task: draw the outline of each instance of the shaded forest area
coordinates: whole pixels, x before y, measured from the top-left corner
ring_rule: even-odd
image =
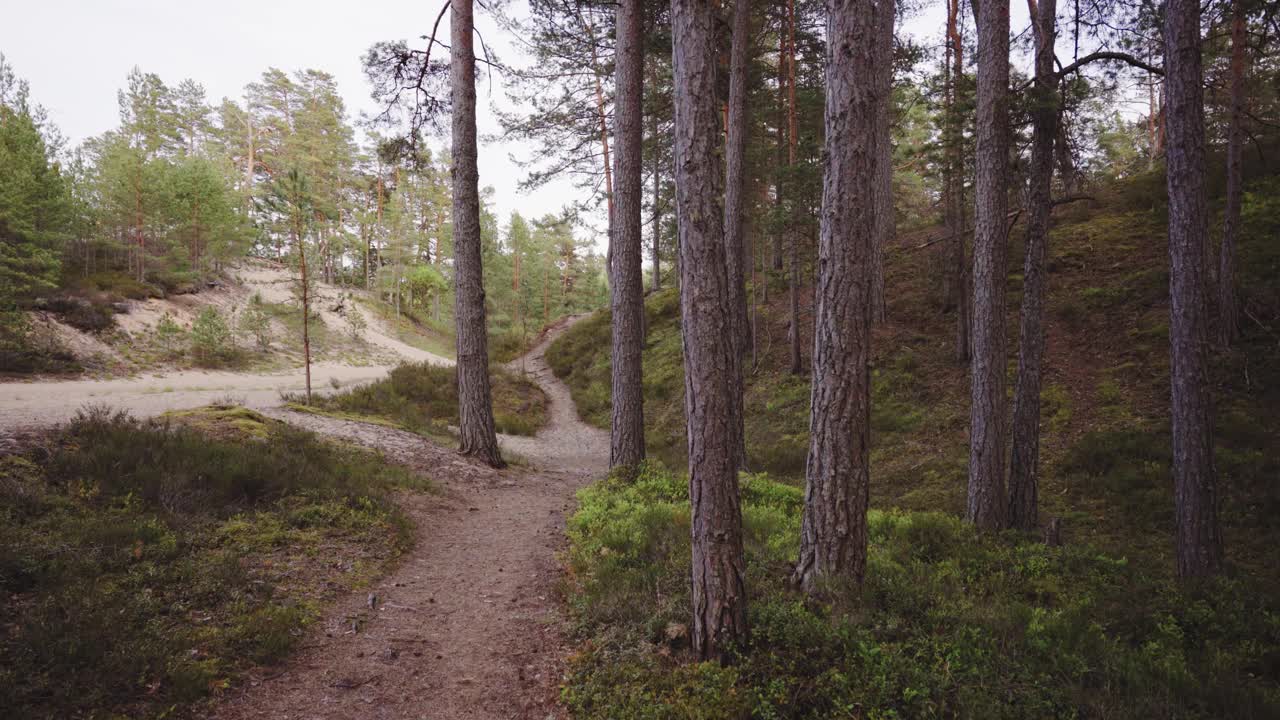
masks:
[[[28,314],[104,307],[126,282],[170,292],[246,255],[296,265],[305,339],[308,276],[377,290],[384,306],[444,325],[456,338],[456,369],[403,366],[384,381],[322,399],[294,398],[305,411],[401,426],[453,446],[473,465],[523,478],[499,446],[498,431],[538,436],[555,394],[489,368],[492,359],[513,357],[556,316],[603,307],[556,339],[545,356],[587,421],[609,431],[608,476],[581,490],[567,529],[565,597],[574,647],[560,695],[568,713],[586,718],[1087,717],[1269,718],[1280,714],[1280,579],[1274,559],[1280,492],[1280,361],[1280,145],[1279,4],[1241,0],[1068,4],[1031,0],[1015,25],[1009,0],[919,6],[873,0],[751,2],[531,0],[520,17],[472,0],[450,0],[415,41],[377,43],[363,59],[381,114],[362,153],[324,74],[267,72],[243,109],[229,101],[200,132],[182,108],[213,118],[196,89],[135,72],[121,98],[121,128],[70,154],[11,72],[0,86],[5,176],[25,179],[1,200],[9,357],[25,357]],[[109,464],[142,465],[131,448],[151,442],[204,466],[294,462],[271,438],[284,429],[224,407],[214,414],[267,443],[201,448],[181,427],[85,414],[63,430],[49,450],[8,462],[4,583],[27,602],[6,653],[40,659],[51,672],[19,688],[20,701],[56,712],[48,692],[82,646],[37,643],[43,626],[62,642],[82,572],[20,548],[38,545],[46,517],[67,523],[82,545],[109,533],[110,571],[133,583],[150,548],[189,547],[163,533],[191,513],[190,496],[143,472],[115,485],[99,476]],[[382,462],[302,439],[286,443],[326,467],[306,479],[282,468],[279,486],[236,475],[193,526],[237,536],[235,511],[249,509],[288,546],[340,528],[336,541],[364,542],[397,523],[382,494],[413,479],[373,472]],[[527,187],[573,177],[582,192],[577,205],[532,223],[515,216],[500,231],[478,173],[477,78],[502,72],[516,110],[499,113],[505,138],[526,142]],[[250,658],[277,658],[288,648],[234,609],[279,610],[246,594],[173,601],[218,607],[217,653],[194,669],[161,646],[139,670],[176,703],[220,692]],[[149,173],[183,173],[192,162],[219,169],[221,202],[144,191]],[[524,56],[511,66],[491,56],[475,26],[475,12],[490,12]],[[573,217],[606,212],[610,240],[603,258],[574,239]],[[85,520],[103,507],[136,513],[135,493],[148,510],[123,531]],[[128,708],[130,692],[77,677],[92,703]],[[294,637],[305,616],[261,620]],[[426,154],[424,138],[449,137],[449,153]],[[917,18],[939,20],[927,33],[905,30]],[[82,283],[108,275],[92,298]],[[82,475],[98,483],[75,496]]]

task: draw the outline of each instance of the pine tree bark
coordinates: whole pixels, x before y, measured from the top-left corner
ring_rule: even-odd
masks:
[[[660,166],[660,154],[655,146],[653,156],[652,192],[653,193],[652,244],[653,290],[660,290],[662,286],[661,265],[661,222],[662,216],[660,187],[661,177]],[[656,145],[659,141],[659,134],[658,115],[656,111],[651,113],[651,130],[650,135]],[[651,78],[651,85],[657,88],[656,70]],[[649,65],[656,68],[656,62]]]
[[[966,248],[964,185],[965,172],[962,149],[963,134],[962,119],[958,108],[960,85],[963,75],[963,47],[959,24],[960,0],[948,0],[948,49],[953,63],[948,69],[950,92],[945,122],[946,132],[946,165],[950,176],[947,211],[947,225],[951,236],[948,242],[949,302],[956,312],[956,337],[955,355],[957,362],[964,364],[969,362],[971,355],[970,345],[972,318],[970,298],[970,281]]]
[[[1232,51],[1230,63],[1230,114],[1226,160],[1226,184],[1225,215],[1219,259],[1218,300],[1218,333],[1220,343],[1225,347],[1231,345],[1239,336],[1239,314],[1235,270],[1235,248],[1240,226],[1242,201],[1242,177],[1243,121],[1245,97],[1246,29],[1243,0],[1233,0],[1232,35]]]
[[[748,89],[748,46],[750,42],[750,0],[735,0],[730,57],[730,81],[726,129],[727,141],[725,204],[725,235],[726,269],[730,295],[731,325],[730,338],[733,343],[733,407],[730,418],[739,467],[745,467],[746,461],[743,397],[743,364],[750,341],[751,328],[748,319],[745,283],[746,269],[746,244],[744,234],[746,183],[745,153],[748,126],[746,100]]]
[[[865,190],[876,182],[880,156],[877,150],[880,116],[888,97],[874,65],[882,54],[884,13],[892,13],[892,0],[827,0],[826,159],[818,252],[811,396],[810,444],[806,466],[806,483],[800,555],[792,580],[808,593],[819,592],[823,578],[847,578],[860,583],[865,572],[867,539],[866,516],[869,493],[869,358],[872,281],[878,209]]]
[[[790,240],[789,285],[790,332],[790,372],[797,375],[803,372],[800,325],[799,292],[801,279],[799,247],[800,237],[794,222],[794,196],[789,206],[787,232]],[[795,0],[788,0],[788,74],[787,97],[788,132],[788,169],[795,170],[798,133],[796,99],[796,60],[795,29],[796,23]]]
[[[715,16],[712,4],[703,0],[672,0],[675,127],[675,158],[682,330],[684,353],[692,551],[692,646],[698,657],[723,659],[728,646],[746,636],[745,566],[736,460],[728,418],[732,408],[731,345],[723,341],[729,331],[730,308],[724,257],[723,212],[720,201],[724,165],[719,155],[718,119],[715,104]]]
[[[773,174],[775,194],[774,198],[776,214],[780,217],[784,205],[783,178],[783,169],[786,163],[787,131],[788,116],[787,112],[788,70],[788,50],[787,33],[788,17],[784,14],[779,27],[778,72],[778,107],[776,161]],[[777,227],[774,232],[771,265],[773,270],[779,272],[784,269],[784,227]],[[767,303],[767,281],[765,299]]]
[[[637,465],[645,454],[642,385],[643,304],[641,221],[643,172],[642,158],[643,28],[643,8],[640,0],[621,0],[616,9],[616,74],[614,178],[615,186],[609,259],[612,318],[612,382],[611,467]]]
[[[1167,0],[1164,28],[1165,56],[1167,185],[1169,204],[1171,400],[1173,468],[1176,517],[1177,574],[1184,579],[1216,574],[1222,567],[1222,544],[1217,518],[1217,500],[1211,419],[1211,401],[1208,385],[1206,269],[1203,263],[1207,232],[1207,203],[1205,185],[1205,130],[1203,105],[1200,6],[1197,0]]]
[[[1042,365],[1045,343],[1043,320],[1046,289],[1046,240],[1051,208],[1051,185],[1059,110],[1054,64],[1056,0],[1038,0],[1034,30],[1036,44],[1034,94],[1032,113],[1033,133],[1026,208],[1027,216],[1024,268],[1023,297],[1020,314],[1020,341],[1018,370],[1014,398],[1008,516],[1010,526],[1025,530],[1033,529],[1038,523],[1038,461]]]
[[[505,467],[497,443],[488,366],[486,311],[483,280],[479,209],[475,76],[475,61],[473,39],[473,0],[453,0],[451,14],[452,174],[453,231],[455,254],[455,300],[457,375],[460,419],[459,428],[461,454],[474,457],[494,467]]]
[[[1006,351],[1005,336],[1005,297],[1007,250],[1007,190],[1009,135],[1008,106],[1009,50],[1009,0],[983,0],[977,14],[978,38],[975,236],[973,255],[973,320],[972,327],[970,457],[966,518],[982,529],[1001,529],[1006,525],[1005,462]]]
[[[884,254],[894,235],[896,225],[893,200],[893,153],[891,127],[894,40],[895,0],[888,0],[885,11],[877,13],[878,24],[871,40],[876,53],[871,70],[877,82],[877,95],[886,98],[878,109],[874,150],[877,163],[874,180],[871,186],[874,206],[875,232],[873,251],[871,290],[871,314],[874,325],[886,321],[886,301],[884,279]]]

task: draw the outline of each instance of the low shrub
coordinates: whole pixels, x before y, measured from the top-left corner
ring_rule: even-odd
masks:
[[[459,422],[456,369],[425,363],[403,364],[390,371],[384,379],[327,396],[312,398],[312,406],[318,410],[376,417],[392,421],[414,432],[432,435],[444,435]],[[492,368],[491,384],[495,422],[498,432],[521,435],[534,435],[546,422],[548,402],[546,396],[533,381],[501,369]]]
[[[115,326],[114,312],[108,300],[93,300],[71,295],[61,295],[46,301],[45,306],[65,323],[84,332],[100,333]]]
[[[174,419],[140,420],[102,410],[81,413],[36,454],[0,458],[0,590],[7,600],[0,607],[0,707],[11,717],[169,717],[184,704],[221,691],[253,664],[276,662],[294,647],[318,611],[315,603],[377,571],[408,545],[407,522],[386,499],[392,486],[418,484],[416,479],[363,451],[335,446],[239,407],[186,412]],[[331,562],[334,556],[361,556],[363,570],[344,570]],[[233,421],[256,434],[240,434]]]
[[[823,603],[799,595],[785,583],[798,546],[803,497],[800,489],[747,474],[741,479],[750,633],[725,666],[688,661],[679,639],[688,614],[689,512],[686,482],[654,464],[646,464],[631,482],[610,478],[579,492],[580,509],[569,521],[570,602],[583,648],[572,663],[562,695],[576,717],[626,720],[635,718],[1040,717],[1273,717],[1280,709],[1280,609],[1268,594],[1228,577],[1201,587],[1181,588],[1147,573],[1143,567],[1083,545],[1049,547],[1016,534],[982,535],[953,515],[870,511],[868,565],[862,588],[831,586]]]
[[[192,325],[189,336],[192,354],[197,363],[205,365],[215,365],[225,362],[235,355],[236,349],[230,327],[221,313],[214,306],[206,306],[201,311]]]

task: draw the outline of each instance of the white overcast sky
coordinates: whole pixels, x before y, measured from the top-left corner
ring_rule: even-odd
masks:
[[[36,0],[30,3],[7,0],[0,26],[0,49],[19,76],[29,80],[33,99],[44,106],[73,144],[113,128],[118,123],[117,92],[134,66],[155,73],[172,86],[189,77],[203,84],[213,105],[225,97],[240,99],[246,86],[271,66],[290,72],[310,67],[334,74],[352,120],[362,111],[376,111],[359,59],[376,41],[414,38],[429,33],[441,0],[219,0],[215,4],[183,0]],[[513,209],[531,218],[555,211],[578,198],[580,192],[567,181],[554,182],[535,192],[521,193],[517,186],[524,173],[509,156],[528,157],[528,147],[482,141],[479,154],[481,185],[494,187],[496,210],[504,222]],[[936,43],[946,19],[940,0],[906,21],[905,30]],[[498,131],[491,107],[508,102],[498,77],[491,92],[486,81],[478,86],[478,118],[481,135]],[[479,11],[476,18],[486,41],[505,62],[522,65],[522,56],[507,36]],[[1025,26],[1026,4],[1015,0],[1012,8],[1014,32]],[[512,0],[516,16],[523,12],[524,0]],[[596,220],[596,231],[603,233],[603,221]]]
[[[310,67],[334,74],[352,120],[362,111],[377,112],[361,67],[362,54],[376,41],[416,38],[429,33],[441,5],[440,0],[377,0],[370,2],[307,0],[219,0],[213,4],[180,0],[39,0],[19,3],[6,0],[0,27],[0,49],[19,76],[29,80],[33,99],[48,109],[54,121],[74,144],[118,125],[117,93],[133,66],[155,73],[172,86],[189,77],[203,84],[212,105],[224,97],[242,99],[244,87],[270,66],[291,72]],[[528,149],[513,145],[481,142],[479,157],[481,185],[495,188],[496,209],[504,224],[512,209],[532,218],[556,211],[579,196],[569,182],[558,182],[528,194],[517,191],[523,172],[509,157],[528,157]],[[498,131],[491,104],[507,102],[500,79],[496,75],[491,92],[487,80],[478,84],[478,120],[481,135]],[[520,58],[491,19],[476,13],[484,39],[504,61],[519,63]],[[448,18],[440,26],[447,43]],[[448,139],[434,138],[431,144],[442,146]]]

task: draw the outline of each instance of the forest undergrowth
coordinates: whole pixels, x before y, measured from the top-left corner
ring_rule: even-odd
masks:
[[[145,421],[103,409],[83,412],[41,445],[0,459],[0,589],[6,596],[0,616],[0,706],[12,717],[167,717],[227,688],[253,668],[279,661],[295,647],[327,601],[376,577],[412,545],[409,522],[390,500],[393,490],[430,490],[430,482],[367,451],[332,443],[241,407],[222,404]]]
[[[863,589],[833,589],[826,603],[808,603],[783,582],[796,553],[809,415],[809,376],[787,373],[787,300],[781,278],[766,277],[772,302],[759,307],[756,363],[745,376],[747,460],[744,500],[752,638],[728,667],[677,662],[687,607],[688,528],[682,363],[677,295],[670,289],[648,296],[644,371],[645,421],[651,462],[638,486],[608,480],[585,492],[573,523],[570,596],[584,646],[564,695],[583,717],[895,717],[942,716],[1271,717],[1280,712],[1280,578],[1272,554],[1278,533],[1280,442],[1271,412],[1280,400],[1280,367],[1272,328],[1280,318],[1279,177],[1253,177],[1244,203],[1240,282],[1249,319],[1241,343],[1214,358],[1213,376],[1221,517],[1230,572],[1211,586],[1179,588],[1173,580],[1173,523],[1168,420],[1168,280],[1162,174],[1152,173],[1097,189],[1095,201],[1060,207],[1049,241],[1048,347],[1042,405],[1041,518],[1059,520],[1064,545],[1051,548],[1032,535],[979,536],[962,523],[967,472],[968,370],[953,360],[954,315],[943,310],[935,257],[908,236],[887,252],[888,318],[873,337],[870,557]],[[569,386],[585,420],[605,428],[609,420],[608,313],[601,313],[569,330],[547,353],[553,369]],[[1009,249],[1009,333],[1016,338],[1022,249],[1020,224]],[[802,330],[812,306],[802,295]],[[1011,344],[1010,377],[1018,362]]]

